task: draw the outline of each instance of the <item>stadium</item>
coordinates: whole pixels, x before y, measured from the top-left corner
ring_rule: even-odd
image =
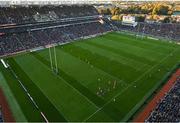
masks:
[[[99,13],[97,9],[97,3],[90,4],[85,3],[81,4],[35,5],[31,4],[13,5],[5,6],[3,3],[0,7],[0,103],[0,122],[129,122],[180,122],[180,23],[158,23],[138,22],[135,16],[124,15],[121,22],[112,20],[110,16]],[[110,4],[105,2],[100,4]]]

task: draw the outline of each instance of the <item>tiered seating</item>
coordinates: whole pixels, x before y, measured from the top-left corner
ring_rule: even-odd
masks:
[[[2,7],[0,9],[0,56],[12,55],[18,52],[24,51],[28,51],[35,48],[44,47],[54,44],[59,44],[66,43],[78,38],[86,36],[93,35],[100,33],[106,32],[111,30],[110,26],[106,22],[103,24],[99,22],[100,18],[98,17],[98,13],[93,6],[85,5],[76,5],[68,6],[62,5],[64,6],[44,6],[40,7],[38,6],[20,7],[22,6],[6,7],[8,8]],[[8,25],[1,25],[6,24]]]
[[[65,18],[69,18],[87,16],[91,16],[98,15],[97,11],[96,10],[93,6],[85,5],[80,6],[78,5],[67,6],[63,5],[65,6],[41,6],[43,7],[38,6],[34,6],[24,7],[20,6],[4,7],[0,7],[0,25],[7,24],[18,24],[31,23],[40,22],[51,21],[55,21],[59,19]]]
[[[180,122],[180,76],[176,81],[175,85],[172,88],[166,95],[164,99],[161,100],[161,101],[155,109],[151,114],[146,121],[147,122]]]
[[[60,44],[72,41],[72,40],[77,39],[81,37],[92,35],[109,31],[112,29],[106,23],[102,24],[96,19],[93,20],[95,21],[89,20],[91,21],[83,21],[81,22],[79,21],[75,23],[70,22],[70,23],[63,25],[54,26],[50,26],[45,28],[43,27],[39,28],[35,28],[35,30],[31,30],[23,32],[16,32],[10,33],[0,36],[0,55],[10,55],[14,53],[22,51],[26,51],[37,47],[40,47],[53,44]]]
[[[163,23],[137,23],[139,24],[135,27],[123,25],[120,23],[116,22],[112,23],[117,26],[119,29],[120,30],[125,30],[132,31],[137,33],[142,34],[142,33],[151,35],[156,36],[163,37],[169,39],[180,41],[180,24]]]

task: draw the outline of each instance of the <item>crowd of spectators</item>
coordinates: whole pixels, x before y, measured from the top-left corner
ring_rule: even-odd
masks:
[[[113,22],[113,23],[117,28],[118,26],[118,30],[125,30],[134,32],[140,35],[145,35],[143,34],[151,35],[159,37],[163,37],[164,38],[173,40],[180,41],[180,24],[176,23],[144,23],[146,22],[142,23],[138,23],[136,27],[124,25],[119,22]]]
[[[151,114],[146,121],[147,122],[180,122],[180,77],[178,78],[177,79],[175,84],[171,89],[161,101],[157,106],[152,112]]]
[[[93,6],[87,5],[62,5],[60,6],[30,6],[26,7],[18,6],[4,7],[0,7],[0,56],[5,56],[15,54],[21,52],[28,51],[36,48],[40,48],[55,44],[60,44],[69,42],[79,38],[82,38],[87,36],[94,35],[106,32],[111,30],[111,26],[100,18],[97,11]]]
[[[2,7],[0,7],[0,25],[7,24],[17,24],[30,23],[48,21],[53,21],[64,18],[69,18],[87,16],[91,16],[98,15],[98,13],[96,9],[92,6],[88,5],[72,5],[70,6],[66,5],[56,6],[52,6],[48,5],[50,6],[30,6],[26,7],[20,6]]]
[[[70,23],[66,25],[61,25],[51,27],[41,28],[36,28],[33,30],[31,30],[23,32],[16,32],[8,34],[2,35],[0,37],[0,55],[2,56],[7,55],[11,55],[11,54],[31,49],[38,47],[54,44],[60,44],[69,42],[74,40],[80,38],[87,36],[94,35],[101,33],[103,33],[111,30],[111,29],[108,24],[104,23],[100,23],[98,19],[94,19],[93,21],[86,21],[75,23]]]

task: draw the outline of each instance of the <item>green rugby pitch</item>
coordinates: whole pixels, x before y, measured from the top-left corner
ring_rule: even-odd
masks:
[[[10,65],[36,102],[40,109],[45,115],[49,121],[126,121],[131,116],[133,111],[140,107],[141,102],[154,87],[161,82],[162,78],[177,64],[180,63],[180,46],[174,43],[170,43],[166,41],[159,41],[145,38],[143,39],[128,35],[115,32],[104,35],[79,41],[56,47],[57,59],[59,71],[59,75],[54,74],[51,70],[49,55],[49,50],[47,49],[32,53],[28,53],[5,59]],[[43,120],[36,108],[33,105],[16,80],[12,75],[9,70],[5,69],[1,63],[1,72],[12,93],[27,121],[43,121]],[[18,108],[12,108],[13,112],[20,112],[18,111],[13,111]],[[20,121],[22,119],[16,118]]]

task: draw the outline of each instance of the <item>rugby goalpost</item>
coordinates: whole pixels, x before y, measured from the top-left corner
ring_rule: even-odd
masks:
[[[141,25],[143,26],[142,30],[142,33],[140,33],[141,22],[137,22],[137,20],[135,16],[134,16],[126,15],[128,16],[123,16],[122,21],[122,25],[133,27],[135,28],[136,26],[137,28],[135,35],[137,39],[138,38],[140,37],[142,39],[145,37],[146,25],[145,23]]]
[[[142,33],[140,33],[140,23],[138,23],[137,26],[138,26],[137,29],[136,38],[140,37],[142,40],[145,36],[145,34],[146,26],[144,22],[143,26]]]
[[[57,61],[56,49],[54,45],[53,47],[49,47],[49,54],[50,64],[52,72],[55,72],[57,75],[59,73]],[[50,49],[53,48],[52,50]],[[52,59],[52,57],[53,57],[53,58]]]

